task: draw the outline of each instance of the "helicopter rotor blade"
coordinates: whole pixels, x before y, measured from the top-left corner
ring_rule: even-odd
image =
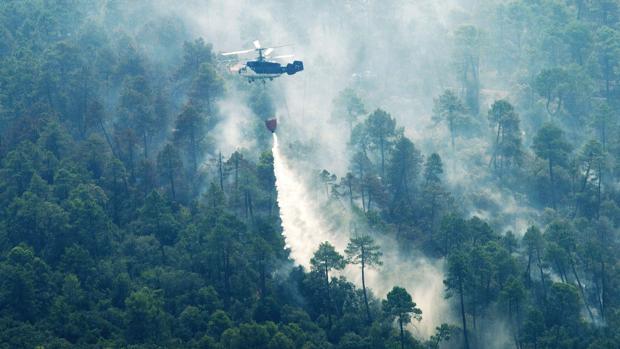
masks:
[[[272,59],[276,59],[291,58],[295,56],[292,54],[288,54],[286,55],[281,55],[272,57]]]
[[[275,48],[273,48],[269,47],[271,48],[266,48],[264,52],[264,56],[269,56],[272,52],[273,54],[274,49]]]
[[[295,46],[294,44],[282,44],[284,45],[273,46],[270,48],[280,48],[284,47]]]
[[[222,53],[223,56],[235,55],[247,53],[254,51],[256,49],[248,49],[246,50],[234,51],[230,52]]]
[[[230,67],[229,68],[230,72],[236,73],[237,72],[245,65],[242,63],[238,63]]]
[[[261,47],[259,40],[255,40],[253,43],[253,44],[256,49],[260,49]]]

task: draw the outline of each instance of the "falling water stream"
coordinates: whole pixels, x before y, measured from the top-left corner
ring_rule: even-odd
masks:
[[[298,176],[291,168],[281,153],[277,135],[273,132],[273,145],[274,169],[276,181],[277,200],[280,211],[283,232],[287,246],[295,263],[308,267],[313,253],[321,242],[329,240],[333,243],[335,236],[331,236],[323,227],[325,226],[312,203],[309,192]]]
[[[313,254],[321,242],[328,241],[334,245],[339,252],[343,253],[349,237],[347,232],[331,230],[321,214],[322,210],[316,199],[308,189],[299,174],[295,172],[281,151],[277,136],[274,132],[272,149],[276,182],[277,198],[286,245],[290,250],[291,257],[296,264],[308,267]],[[395,285],[403,286],[413,294],[415,300],[423,311],[423,321],[415,326],[415,332],[427,337],[432,334],[434,327],[447,319],[449,310],[448,305],[443,296],[443,283],[442,262],[432,261],[420,256],[403,256],[395,252],[397,248],[394,242],[381,237],[377,242],[382,246],[384,266],[380,269],[367,269],[367,284],[379,297],[383,297]],[[342,272],[346,277],[357,285],[362,286],[357,266],[349,266]]]

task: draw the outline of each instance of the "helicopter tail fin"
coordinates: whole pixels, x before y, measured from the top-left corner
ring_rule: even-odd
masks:
[[[302,61],[294,61],[293,63],[289,63],[284,69],[285,71],[288,75],[292,75],[300,71],[302,71],[304,70],[303,63]]]

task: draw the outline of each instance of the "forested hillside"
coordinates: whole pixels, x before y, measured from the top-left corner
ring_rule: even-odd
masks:
[[[280,212],[287,198],[278,197],[271,141],[262,121],[289,107],[272,84],[248,84],[230,72],[218,54],[228,43],[206,41],[183,15],[165,10],[166,1],[10,0],[0,2],[0,348],[155,348],[264,349],[517,348],[620,348],[620,3],[616,0],[567,1],[535,0],[445,2],[447,14],[428,21],[457,23],[454,29],[434,32],[450,46],[420,78],[397,68],[410,57],[407,50],[354,50],[348,69],[359,69],[343,89],[320,104],[331,108],[325,130],[346,142],[345,160],[311,169],[307,186],[331,223],[344,211],[351,233],[342,249],[333,241],[322,241],[307,260],[295,260]],[[301,43],[310,44],[314,25],[354,31],[361,24],[384,28],[368,38],[405,35],[425,23],[399,15],[403,2],[350,1],[283,5],[275,0],[266,2],[273,15],[288,21]],[[404,255],[438,263],[443,286],[437,293],[451,309],[438,314],[439,304],[422,304],[415,294],[429,286],[403,276],[377,293],[364,275],[396,273],[395,256]],[[282,150],[285,157],[311,167],[328,137],[289,139]],[[231,118],[231,105],[249,115],[242,136],[254,141],[237,145],[223,127]],[[426,100],[430,127],[422,128],[416,110],[399,110],[395,90],[401,100]],[[305,75],[321,75],[331,62],[305,59]],[[320,116],[296,114],[291,100],[288,128],[311,122]],[[309,8],[316,12],[304,30],[291,24],[295,16],[305,17]],[[430,313],[442,320],[428,333],[418,327]],[[250,43],[255,33],[246,27],[238,36]],[[398,65],[372,65],[387,55]],[[319,96],[304,84],[303,97]],[[412,45],[428,45],[417,35]],[[401,261],[399,268],[415,268]],[[202,7],[207,14],[213,1]]]

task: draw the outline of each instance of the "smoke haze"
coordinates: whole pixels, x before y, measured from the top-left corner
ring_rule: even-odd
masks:
[[[466,216],[479,216],[501,231],[511,230],[520,236],[528,225],[539,220],[526,201],[498,188],[490,177],[471,176],[470,173],[487,173],[489,158],[485,153],[492,139],[457,137],[457,150],[450,150],[448,129],[431,121],[433,98],[446,89],[457,89],[451,53],[454,49],[454,31],[459,25],[476,23],[474,13],[484,10],[474,1],[457,2],[452,0],[408,2],[400,1],[331,3],[316,7],[304,2],[283,4],[277,1],[242,1],[186,1],[173,8],[163,0],[153,7],[162,15],[174,14],[181,17],[191,35],[204,38],[218,52],[250,48],[253,40],[260,39],[263,46],[293,44],[280,50],[278,54],[295,53],[295,58],[305,62],[304,73],[270,82],[264,87],[275,104],[279,124],[280,144],[274,133],[273,154],[279,205],[286,242],[296,263],[308,267],[310,259],[321,241],[329,241],[342,253],[350,236],[349,225],[354,218],[345,208],[337,212],[325,212],[321,186],[314,185],[314,175],[324,168],[342,177],[350,167],[349,135],[346,123],[332,118],[333,101],[344,88],[354,88],[363,98],[367,112],[380,107],[390,113],[424,154],[439,153],[444,160],[449,189]],[[403,257],[396,244],[379,238],[389,269],[370,270],[369,285],[379,296],[384,296],[392,285],[402,285],[410,291],[425,313],[418,332],[427,338],[437,325],[450,319],[448,304],[443,297],[443,262],[428,260],[415,253]],[[246,107],[248,95],[229,80],[225,97],[219,104],[221,119],[215,130],[215,143],[225,156],[240,148],[251,150],[259,145],[252,137],[251,129],[263,123]],[[506,96],[505,86],[498,84],[498,90],[491,89],[495,79],[488,77],[481,98],[481,107],[484,111],[498,95]],[[358,273],[349,266],[346,277],[360,285]],[[293,151],[299,144],[309,147],[302,158]]]
[[[309,269],[311,258],[321,242],[330,241],[342,254],[351,235],[345,227],[350,224],[331,224],[324,218],[327,214],[319,201],[308,190],[298,174],[290,167],[279,146],[278,136],[273,133],[273,145],[274,169],[276,178],[277,200],[280,211],[283,232],[287,246],[291,251],[291,256],[296,263]],[[443,261],[430,261],[414,251],[411,255],[403,256],[394,242],[384,237],[378,237],[378,242],[384,252],[384,267],[367,270],[367,284],[376,295],[383,298],[394,285],[400,285],[410,291],[423,312],[423,320],[418,324],[412,324],[416,333],[425,337],[432,335],[435,327],[451,319],[448,303],[443,296]],[[350,280],[361,286],[361,277],[357,267],[349,265],[342,273]],[[343,210],[334,214],[351,222],[351,216]]]
[[[284,6],[277,1],[189,2],[174,10],[189,23],[190,30],[214,45],[215,51],[231,51],[250,47],[253,40],[260,39],[263,45],[295,44],[278,53],[295,53],[295,58],[305,62],[305,71],[301,74],[276,80],[265,85],[274,100],[279,121],[280,145],[274,134],[273,154],[283,229],[293,260],[306,267],[320,242],[329,240],[342,253],[350,236],[347,224],[333,224],[322,209],[320,189],[314,187],[310,174],[324,168],[342,177],[349,168],[348,132],[345,124],[332,118],[332,101],[344,88],[353,87],[360,93],[369,112],[379,107],[391,113],[423,153],[437,152],[444,158],[449,185],[468,216],[479,215],[501,231],[512,230],[519,235],[536,219],[526,202],[498,189],[491,179],[467,175],[471,173],[483,173],[490,161],[484,156],[489,140],[459,138],[456,153],[449,149],[447,129],[431,121],[433,97],[447,88],[456,88],[450,54],[453,49],[453,31],[458,25],[472,23],[468,11],[476,8],[463,3],[443,0],[411,3],[393,1],[360,3],[346,2],[317,8],[301,3],[289,3]],[[390,269],[370,270],[369,285],[379,296],[384,296],[392,285],[402,285],[411,291],[424,313],[419,329],[421,335],[428,337],[437,325],[450,319],[447,302],[443,297],[443,263],[430,261],[415,254],[403,257],[394,243],[380,240]],[[254,122],[262,123],[241,106],[244,100],[230,87],[221,109],[223,115],[217,145],[227,153],[241,147],[251,149],[254,143],[246,137],[248,127]],[[281,147],[293,144],[307,144],[311,151],[301,158]],[[360,285],[358,273],[350,268],[346,276]],[[483,95],[482,109],[491,104],[493,96]],[[346,210],[342,210],[340,220],[347,221],[353,219]]]

